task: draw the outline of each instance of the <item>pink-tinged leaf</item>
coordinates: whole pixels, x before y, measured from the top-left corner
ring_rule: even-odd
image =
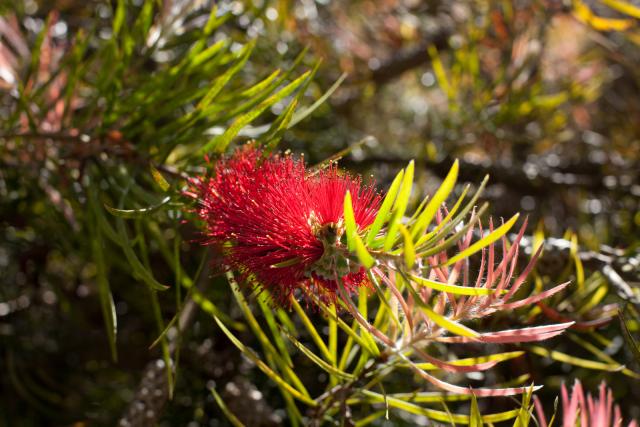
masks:
[[[507,242],[505,237],[503,235],[503,259],[498,269],[498,271],[502,274],[502,278],[497,288],[501,290],[508,286],[516,266],[518,258],[519,243],[523,236],[528,222],[528,218],[525,218],[524,222],[515,240],[509,249],[508,253],[506,252]],[[510,264],[508,275],[506,272]]]
[[[562,290],[571,283],[567,282],[545,291],[540,293],[512,303],[504,304],[500,306],[500,310],[511,310],[535,303],[551,296]]]
[[[353,305],[351,299],[340,285],[338,287],[338,291],[344,303],[344,305],[350,313],[362,327],[377,338],[382,342],[388,346],[394,347],[395,343],[379,330],[369,323],[360,313]]]
[[[544,245],[540,245],[536,252],[529,262],[525,268],[515,281],[508,292],[504,297],[504,300],[507,301],[515,294],[522,284],[530,274],[538,259],[542,252]]]
[[[539,390],[543,386],[527,387],[499,388],[495,389],[485,388],[474,388],[457,386],[441,380],[431,375],[419,368],[412,362],[405,358],[404,358],[415,372],[423,378],[434,385],[444,390],[459,394],[468,395],[474,395],[477,397],[510,396],[521,394],[527,392],[532,389],[535,391]]]
[[[408,323],[411,330],[413,330],[413,317],[410,309],[407,303],[402,294],[398,289],[396,285],[394,280],[387,276],[381,269],[377,268],[373,268],[372,272],[383,280],[383,281],[387,286],[398,301],[403,311]],[[408,283],[407,286],[411,286]]]
[[[569,322],[565,323],[549,325],[509,330],[481,334],[478,341],[489,343],[516,343],[538,341],[546,340],[561,334],[575,322]],[[436,341],[448,343],[467,343],[475,341],[462,337],[439,337]]]
[[[552,320],[559,322],[575,322],[571,329],[578,330],[582,331],[589,330],[602,326],[610,322],[614,319],[614,316],[600,318],[589,321],[576,321],[568,317],[561,314],[555,310],[540,302],[538,302],[537,305],[541,309],[545,316]]]
[[[547,422],[542,405],[537,395],[534,395],[533,397],[535,409],[536,411],[536,417],[540,427],[546,427],[548,426]]]
[[[493,270],[495,255],[495,245],[489,245],[488,269],[487,274],[487,279],[485,287],[491,288],[493,286],[494,276],[494,268]],[[489,235],[494,231],[493,224],[493,219],[489,217]]]

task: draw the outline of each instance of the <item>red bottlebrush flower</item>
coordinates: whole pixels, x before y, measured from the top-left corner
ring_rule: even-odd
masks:
[[[270,291],[276,300],[285,304],[296,289],[306,287],[329,301],[335,298],[337,284],[334,278],[341,277],[346,287],[351,290],[366,282],[365,270],[348,258],[341,240],[344,231],[343,201],[347,190],[352,194],[355,218],[359,228],[365,228],[373,222],[380,203],[380,197],[371,185],[363,185],[361,180],[339,174],[337,168],[333,166],[313,176],[307,176],[304,163],[289,156],[272,155],[266,156],[258,149],[250,145],[237,151],[232,157],[220,160],[215,167],[213,176],[193,179],[190,194],[198,199],[197,213],[206,224],[206,235],[209,243],[221,247],[228,267],[239,270],[244,281],[254,279]]]

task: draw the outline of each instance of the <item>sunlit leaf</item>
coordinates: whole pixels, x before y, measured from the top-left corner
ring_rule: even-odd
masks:
[[[626,1],[616,0],[599,0],[604,4],[622,13],[637,19],[640,19],[640,7],[636,6],[631,3]]]
[[[483,422],[482,418],[475,395],[471,395],[471,405],[470,412],[469,427],[483,427]]]
[[[203,146],[199,152],[206,153],[213,149],[217,152],[223,152],[231,141],[240,131],[244,127],[264,112],[268,108],[290,95],[309,78],[310,72],[306,72],[298,78],[262,102],[250,111],[235,119],[229,128],[221,135],[215,138]]]
[[[223,332],[236,347],[248,358],[255,363],[257,367],[271,379],[287,391],[294,397],[304,403],[311,406],[317,406],[316,402],[302,394],[290,385],[281,377],[275,372],[265,363],[260,358],[255,352],[241,342],[218,318],[214,316],[214,319]]]
[[[420,285],[440,291],[458,295],[466,295],[475,296],[490,295],[497,292],[493,289],[481,287],[475,287],[451,285],[446,283],[443,283],[428,279],[412,275],[410,276],[411,280]]]
[[[460,423],[461,424],[469,424],[469,417],[465,415],[455,414],[450,415],[445,412],[422,407],[418,405],[389,396],[386,397],[378,393],[373,392],[369,390],[361,390],[361,393],[372,403],[383,403],[387,402],[390,407],[398,409],[418,415],[422,415],[435,421]],[[495,423],[512,419],[517,415],[517,410],[512,410],[494,414],[488,414],[483,416],[483,421]]]
[[[557,351],[548,349],[538,346],[530,346],[528,349],[532,352],[541,356],[550,358],[557,361],[566,363],[588,369],[612,372],[621,371],[624,367],[624,365],[599,362],[573,356]]]
[[[580,0],[573,0],[574,8],[573,12],[575,17],[579,20],[591,26],[596,30],[603,31],[625,31],[633,25],[633,20],[627,19],[606,18],[595,15],[587,5]]]
[[[445,178],[425,208],[411,228],[411,235],[415,242],[420,237],[421,237],[431,223],[438,210],[454,189],[458,176],[459,164],[457,160],[456,160]]]
[[[387,234],[384,243],[384,250],[387,251],[391,249],[396,241],[398,226],[405,213],[413,185],[414,169],[414,161],[411,161],[405,170],[402,180],[402,184],[395,202],[391,219],[390,218]]]
[[[105,204],[104,206],[108,212],[117,217],[130,219],[137,218],[141,218],[151,214],[159,210],[166,205],[171,201],[171,197],[169,196],[163,198],[162,201],[152,206],[146,208],[136,209],[120,209],[114,208]]]
[[[366,268],[370,268],[376,263],[375,259],[371,256],[358,233],[357,226],[355,220],[350,191],[347,191],[344,199],[344,207],[345,229],[347,237],[348,249],[355,252],[361,264]]]
[[[497,228],[491,233],[476,242],[456,255],[447,260],[448,261],[444,264],[448,266],[454,264],[460,260],[468,258],[475,253],[495,242],[507,233],[513,227],[519,216],[519,214],[515,214],[509,221]]]
[[[283,329],[282,328],[282,333],[292,342],[295,347],[299,350],[313,362],[328,373],[342,379],[347,380],[352,380],[356,378],[352,375],[338,369],[330,364],[326,362],[316,355],[310,350],[290,334]]]
[[[415,262],[416,254],[412,238],[405,226],[399,223],[399,229],[403,235],[404,239],[403,253],[404,253],[405,266],[410,270],[411,270]]]
[[[382,203],[374,221],[367,233],[367,245],[371,247],[377,235],[387,220],[392,207],[396,199],[397,194],[403,179],[404,170],[401,170],[394,179]]]
[[[311,114],[320,106],[335,92],[345,79],[348,75],[344,72],[331,87],[319,98],[310,106],[296,113],[293,118],[289,124],[288,129],[296,125],[307,117]]]

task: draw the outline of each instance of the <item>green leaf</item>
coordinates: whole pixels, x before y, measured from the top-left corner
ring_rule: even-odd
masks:
[[[257,367],[271,379],[297,399],[306,404],[313,407],[318,406],[316,402],[308,397],[306,397],[288,383],[267,365],[260,358],[255,352],[241,342],[224,324],[221,320],[214,316],[214,319],[223,332],[236,347],[248,358],[255,363]]]
[[[411,270],[415,262],[416,255],[412,237],[411,236],[406,228],[403,224],[399,224],[399,228],[404,237],[404,248],[403,246],[405,264],[408,270]]]
[[[402,185],[395,203],[392,217],[389,223],[388,231],[384,243],[384,250],[389,251],[393,246],[396,240],[396,236],[398,229],[398,225],[404,216],[410,195],[413,183],[414,169],[414,161],[412,160],[406,168],[402,181]]]
[[[168,287],[159,283],[153,276],[153,275],[139,260],[134,251],[128,236],[124,222],[121,218],[116,218],[117,224],[116,223],[120,245],[124,252],[125,256],[133,270],[134,276],[138,278],[144,282],[154,290],[166,290]]]
[[[352,339],[362,348],[367,352],[375,356],[379,356],[379,351],[373,339],[367,340],[359,336],[356,332],[357,322],[353,322],[355,323],[354,327],[351,327],[347,324],[328,306],[314,295],[309,295],[323,312],[328,317],[332,320],[336,321],[338,326]],[[367,334],[369,332],[363,331]]]
[[[170,185],[159,171],[152,165],[150,165],[150,170],[153,178],[157,185],[165,192],[169,190],[170,186]]]
[[[266,155],[272,152],[280,141],[286,131],[298,104],[298,100],[295,98],[273,123],[267,132],[259,139],[265,147],[264,151]]]
[[[455,98],[455,91],[447,78],[445,69],[442,63],[436,47],[433,45],[428,46],[428,53],[431,60],[432,65],[434,73],[438,82],[438,83],[449,99],[452,100]]]
[[[520,407],[518,411],[518,415],[513,425],[515,427],[528,427],[530,424],[531,414],[533,407],[531,404],[531,398],[533,394],[534,389],[534,385],[532,383],[531,386],[522,396],[522,401]],[[553,426],[553,418],[548,425],[549,426]]]
[[[423,249],[419,251],[418,256],[425,257],[437,254],[447,250],[458,242],[462,237],[466,235],[469,229],[474,226],[480,217],[488,208],[488,203],[484,203],[480,208],[477,213],[474,213],[464,226],[460,228],[452,235],[447,238],[441,243],[431,247],[428,249]],[[444,237],[446,228],[450,230],[449,225],[438,234]],[[437,235],[436,238],[432,239],[432,242],[437,242],[439,238]],[[422,246],[424,247],[429,245],[427,244]]]
[[[627,15],[640,20],[640,7],[634,5],[630,2],[618,0],[601,0],[601,2],[609,7]]]
[[[370,255],[358,233],[357,226],[355,220],[350,192],[347,191],[344,200],[344,216],[348,247],[350,251],[355,251],[358,258],[361,264],[368,269],[375,265],[375,259]]]
[[[281,329],[282,333],[292,342],[295,347],[299,350],[306,356],[314,363],[331,375],[339,378],[345,380],[353,380],[356,378],[354,376],[339,369],[326,362],[321,358],[316,355],[285,330]]]
[[[282,357],[288,366],[293,366],[293,364],[285,342],[282,338],[279,327],[285,328],[288,326],[280,326],[277,322],[273,312],[274,308],[268,304],[268,296],[259,295],[256,299],[260,307],[262,313],[266,321],[274,341],[275,345],[278,349]],[[274,309],[282,311],[280,310],[282,309],[276,308]],[[286,313],[284,313],[285,317]]]
[[[307,117],[311,114],[329,98],[338,88],[348,75],[344,72],[333,85],[317,100],[309,107],[298,112],[294,115],[288,127],[291,128],[296,125]]]
[[[453,265],[460,260],[468,258],[473,254],[488,246],[503,236],[513,227],[520,214],[516,214],[507,222],[496,229],[491,233],[473,244],[461,252],[449,259],[445,264],[447,266]]]
[[[167,196],[159,203],[146,208],[136,209],[117,209],[104,204],[104,207],[113,215],[120,218],[125,218],[129,219],[136,218],[141,218],[149,215],[159,210],[171,200],[171,196]]]
[[[394,203],[404,175],[404,170],[400,170],[394,179],[384,199],[373,223],[369,229],[367,236],[367,245],[372,246],[377,235],[388,218],[389,213]]]
[[[612,364],[608,363],[599,362],[587,359],[580,358],[557,351],[548,349],[538,346],[531,346],[527,348],[532,352],[543,357],[548,357],[554,360],[589,369],[613,372],[624,370],[624,366],[616,363]]]
[[[469,424],[470,427],[483,427],[482,416],[479,409],[476,396],[472,394],[471,399],[471,404]]]
[[[431,280],[412,275],[410,276],[411,280],[420,285],[440,291],[457,295],[462,295],[477,296],[490,295],[496,292],[495,289],[491,289],[480,287],[472,287],[452,285]]]
[[[412,238],[416,241],[424,234],[436,214],[438,210],[453,190],[457,181],[459,165],[458,160],[456,160],[440,186],[414,224],[411,228],[411,232]]]
[[[230,67],[227,71],[215,80],[214,84],[196,106],[196,110],[201,111],[211,103],[233,76],[239,72],[243,68],[251,54],[255,46],[255,42],[253,41],[246,45],[237,53],[238,59],[234,65]],[[274,73],[280,73],[277,69]]]
[[[496,361],[500,362],[512,359],[520,356],[524,354],[524,351],[514,351],[510,352],[497,353],[490,355],[477,357],[467,358],[449,361],[450,364],[457,366],[471,366],[483,363],[492,361]],[[415,365],[419,368],[423,370],[439,370],[440,368],[430,363],[416,363]]]
[[[421,310],[435,323],[439,326],[447,330],[456,335],[458,335],[473,338],[478,338],[480,335],[475,331],[467,327],[444,316],[440,315],[426,306],[420,306]]]
[[[125,22],[126,14],[126,0],[117,0],[117,4],[112,24],[112,29],[113,37],[116,38],[119,34]]]
[[[427,233],[420,238],[416,244],[417,249],[418,248],[430,242],[438,242],[461,222],[476,205],[476,203],[482,193],[488,182],[489,177],[487,174],[470,200],[467,202],[465,206],[455,218],[451,219],[457,210],[459,205],[462,201],[466,191],[464,192],[446,217],[433,231]]]
[[[637,343],[630,331],[625,318],[623,310],[618,310],[618,316],[619,320],[625,341],[630,349],[636,361],[636,363],[640,363],[640,347]]]
[[[382,418],[387,414],[387,410],[380,410],[382,411],[377,411],[355,422],[355,427],[364,427]]]
[[[437,313],[425,302],[410,284],[405,285],[412,295],[420,310],[436,324],[441,327],[456,335],[472,338],[479,338],[480,335],[475,331],[463,325]]]
[[[321,337],[316,328],[297,301],[292,298],[292,305],[296,313],[297,313],[306,329],[309,333],[312,339],[317,346],[320,350],[326,360],[335,363],[332,355],[324,341]]]
[[[107,269],[103,249],[103,240],[100,233],[100,229],[96,224],[91,228],[93,229],[91,240],[93,256],[96,266],[96,281],[98,285],[98,292],[110,349],[112,358],[115,363],[118,359],[116,342],[117,332],[117,317],[114,303],[108,279]]]
[[[226,275],[233,293],[251,329],[258,338],[267,356],[272,358],[280,369],[300,392],[307,397],[311,397],[298,377],[292,369],[292,366],[280,354],[273,345],[268,337],[253,314],[244,297],[240,291],[232,273],[228,272]]]
[[[235,427],[245,427],[245,425],[232,413],[223,400],[220,395],[216,392],[215,388],[211,387],[210,390],[215,400],[220,408],[231,424]]]
[[[306,81],[311,72],[305,72],[303,75],[286,86],[278,92],[265,100],[252,110],[235,119],[229,128],[221,135],[213,139],[203,146],[199,152],[206,153],[213,149],[217,152],[223,152],[231,141],[240,131],[243,128],[264,112],[268,108],[291,94]]]
[[[386,403],[388,406],[402,410],[406,412],[425,416],[435,421],[461,423],[462,424],[469,424],[469,416],[458,414],[449,414],[445,412],[422,407],[389,395],[385,396],[368,390],[361,390],[360,392],[370,403]],[[494,423],[512,419],[517,416],[518,410],[512,410],[499,413],[485,415],[482,417],[483,422]]]

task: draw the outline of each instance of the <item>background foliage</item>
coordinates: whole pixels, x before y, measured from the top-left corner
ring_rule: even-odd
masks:
[[[487,173],[491,176],[481,200],[490,201],[493,218],[510,218],[519,210],[530,217],[521,244],[520,272],[545,236],[544,251],[527,284],[540,291],[569,280],[573,282],[552,300],[477,322],[484,330],[572,321],[577,323],[562,337],[536,344],[494,346],[491,353],[526,351],[482,374],[456,374],[455,380],[478,387],[519,381],[546,385],[537,394],[551,415],[561,382],[577,378],[592,392],[604,378],[629,419],[640,416],[637,359],[640,203],[640,136],[639,9],[625,2],[498,1],[494,2],[320,1],[206,2],[4,2],[0,8],[0,343],[0,425],[134,424],[225,425],[236,417],[248,425],[366,421],[378,425],[427,424],[428,410],[465,414],[505,412],[520,407],[520,397],[436,402],[436,394],[399,395],[408,392],[440,392],[409,372],[388,372],[383,386],[353,397],[348,386],[323,410],[309,409],[303,399],[316,400],[338,384],[349,384],[337,355],[352,340],[375,353],[369,336],[343,315],[344,326],[321,310],[274,310],[260,297],[228,285],[233,279],[210,271],[212,254],[203,247],[180,193],[187,177],[206,170],[205,153],[212,158],[253,137],[267,147],[302,152],[311,166],[341,153],[341,167],[375,177],[380,189],[388,189],[397,173],[415,159],[407,210],[413,213],[425,196],[436,192],[458,158],[458,183],[472,183],[472,195]],[[274,378],[282,378],[300,394],[300,382],[310,395],[300,400]],[[456,346],[443,350],[450,359],[466,357]],[[349,375],[365,369],[366,357],[354,362]],[[451,188],[451,205],[462,195],[462,184]],[[372,299],[370,318],[385,311]],[[352,414],[335,402],[351,398]]]

